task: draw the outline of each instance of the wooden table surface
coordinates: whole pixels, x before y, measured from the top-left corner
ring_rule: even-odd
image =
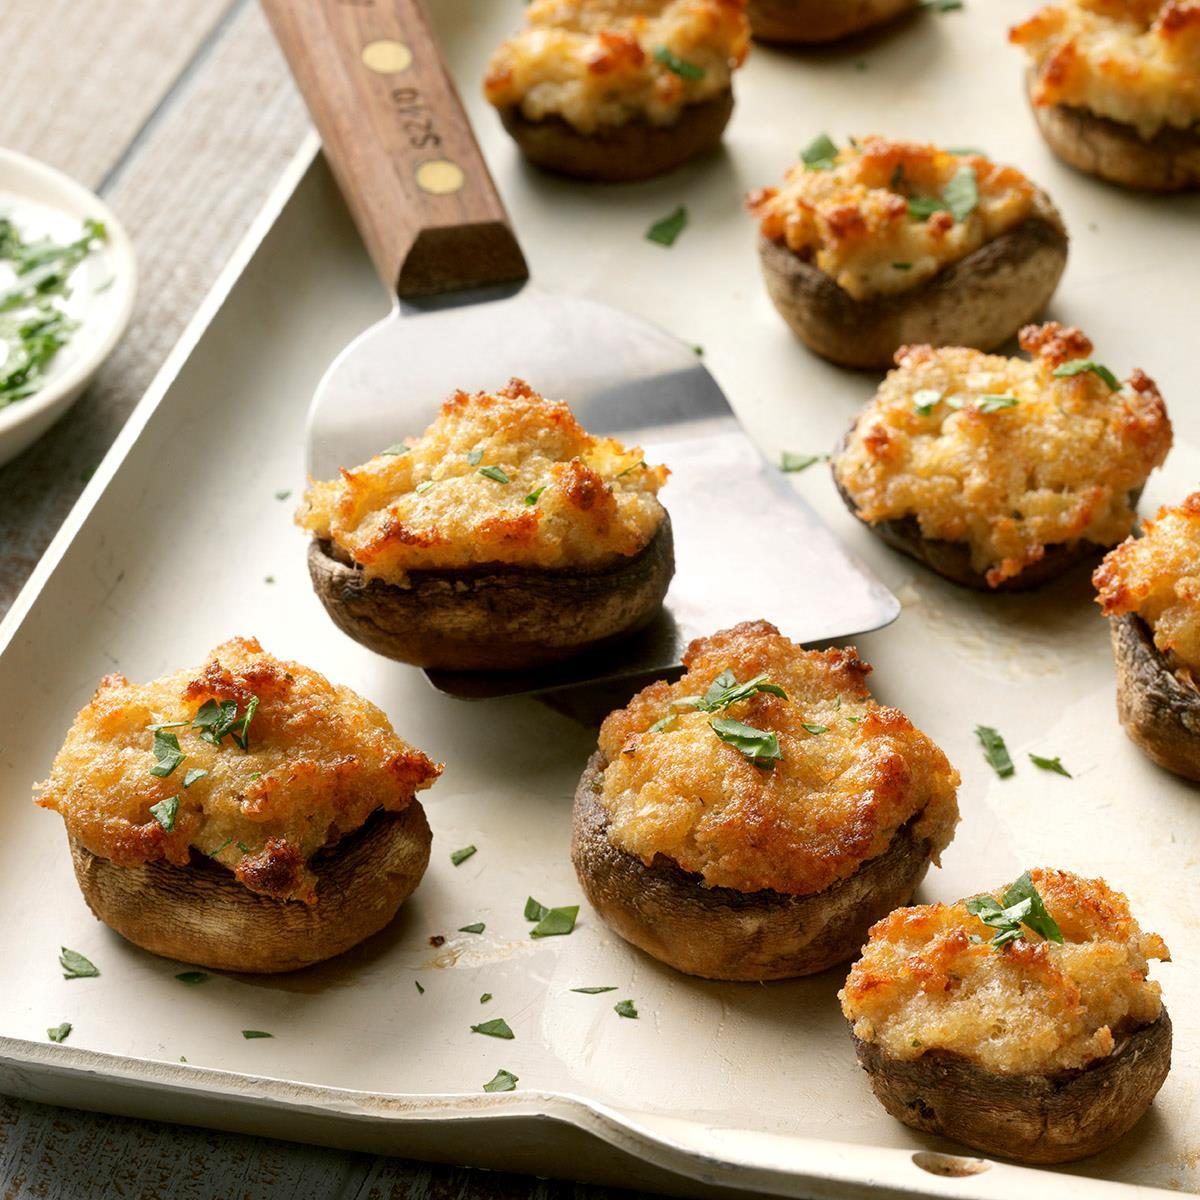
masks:
[[[306,114],[255,0],[5,0],[0,36],[0,145],[31,154],[65,171],[107,199],[130,233],[139,257],[140,292],[130,331],[87,395],[44,438],[0,471],[0,617],[7,610],[84,486],[309,130]],[[514,1198],[601,1200],[616,1193],[600,1188],[420,1164],[52,1108],[0,1096],[0,1195],[6,1200],[91,1200],[99,1197],[276,1200],[298,1196],[364,1200]]]

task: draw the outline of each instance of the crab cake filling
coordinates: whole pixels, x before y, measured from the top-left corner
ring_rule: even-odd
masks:
[[[1093,576],[1098,592],[1098,600],[1106,617],[1134,613],[1150,628],[1155,645],[1179,675],[1194,686],[1200,678],[1200,491],[1189,495],[1180,506],[1163,506],[1154,519],[1142,521],[1142,537],[1131,538],[1110,552]]]
[[[900,908],[872,927],[869,941],[840,994],[843,1012],[860,1040],[877,1045],[894,1059],[913,1060],[932,1050],[958,1054],[992,1073],[1007,1075],[1050,1075],[1087,1067],[1112,1055],[1121,1038],[1158,1019],[1162,1012],[1161,987],[1147,977],[1149,959],[1169,960],[1169,951],[1159,935],[1142,931],[1131,915],[1126,897],[1100,880],[1085,879],[1064,871],[1041,869],[1028,873],[1063,942],[1048,940],[1024,924],[1017,938],[996,945],[997,928],[968,911],[967,901]],[[1003,890],[992,894],[1002,904]]]
[[[994,587],[1042,559],[1049,547],[1085,541],[1108,547],[1127,537],[1135,521],[1134,496],[1170,448],[1173,433],[1155,382],[1137,369],[1123,386],[1091,357],[1093,345],[1080,331],[1051,323],[1021,330],[1020,343],[1033,361],[984,354],[967,348],[902,347],[897,362],[857,422],[833,468],[862,520],[871,524],[915,518],[923,538],[967,544],[973,566]]]
[[[437,779],[443,768],[398,738],[381,709],[302,665],[273,658],[253,639],[236,638],[217,647],[202,668],[177,672],[146,684],[134,684],[118,673],[103,678],[91,702],[80,710],[36,802],[62,814],[69,834],[93,854],[124,867],[159,861],[187,867],[194,852],[226,866],[251,891],[278,899],[316,903],[315,879],[307,862],[313,854],[362,827],[374,811],[400,812]]]
[[[714,99],[729,90],[732,72],[744,61],[750,32],[744,13],[745,0],[533,0],[526,9],[526,29],[503,43],[492,56],[484,83],[485,98],[498,109],[517,108],[529,121],[558,117],[584,136],[640,119],[658,127],[676,123],[685,107]]]
[[[669,473],[665,466],[647,466],[639,447],[626,448],[614,439],[593,437],[580,426],[565,403],[546,400],[520,379],[493,393],[457,393],[443,404],[440,415],[421,436],[390,448],[333,481],[312,482],[296,521],[322,541],[329,541],[363,569],[366,578],[404,586],[409,571],[507,564],[554,570],[603,567],[641,552],[655,536],[666,514],[656,495]]]
[[[1033,71],[1032,101],[1036,106],[1073,106],[1132,127],[1146,140],[1166,128],[1192,130],[1200,120],[1200,0],[1066,0],[1045,7],[1010,31],[1010,40],[1023,47],[1031,60]]]
[[[932,146],[870,136],[839,149],[825,139],[811,145],[799,163],[789,169],[783,186],[763,188],[748,197],[747,205],[758,221],[761,234],[813,264],[855,300],[897,294],[914,288],[1035,214],[1038,190],[1018,169],[994,164],[980,153],[948,151]]]
[[[896,709],[877,705],[863,682],[870,669],[853,650],[803,651],[766,622],[750,622],[691,643],[683,659],[688,672],[676,683],[656,682],[603,722],[598,745],[607,761],[598,800],[607,815],[609,841],[649,866],[660,854],[707,884],[750,892],[768,889],[795,896],[817,893],[846,878],[886,850],[902,826],[912,823],[914,838],[928,840],[934,862],[951,839],[957,819],[956,788],[960,778],[939,748]]]

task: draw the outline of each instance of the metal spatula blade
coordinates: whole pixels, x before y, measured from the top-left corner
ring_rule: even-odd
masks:
[[[474,296],[470,305],[405,304],[354,340],[332,365],[317,389],[309,418],[310,471],[320,479],[365,460],[404,435],[418,433],[433,419],[442,400],[456,389],[493,389],[518,374],[547,396],[567,399],[585,429],[643,446],[647,461],[667,464],[673,472],[661,496],[672,517],[677,567],[662,617],[650,630],[606,651],[535,672],[497,673],[427,672],[436,687],[453,695],[472,698],[551,690],[665,673],[678,666],[681,652],[692,638],[746,619],[764,617],[799,642],[823,641],[881,627],[898,615],[899,603],[833,536],[745,436],[719,386],[691,349],[652,325],[603,304],[530,286],[504,298]]]
[[[899,603],[833,536],[747,439],[721,389],[690,347],[641,319],[580,297],[547,293],[526,282],[525,264],[417,0],[392,0],[372,6],[344,6],[336,0],[263,1],[322,134],[327,154],[380,275],[400,298],[392,314],[363,333],[335,360],[316,391],[308,426],[310,472],[321,479],[364,461],[405,435],[420,433],[454,390],[494,390],[516,375],[550,398],[566,400],[585,429],[643,446],[647,461],[665,463],[673,473],[661,497],[672,518],[677,568],[662,614],[651,628],[613,647],[535,672],[472,673],[428,671],[432,684],[453,696],[476,698],[602,685],[669,673],[690,639],[750,618],[767,618],[798,642],[826,641],[879,628],[897,616]],[[390,79],[369,64],[382,60],[401,67]],[[392,47],[387,57],[369,49],[384,43]],[[437,158],[426,148],[434,136]]]

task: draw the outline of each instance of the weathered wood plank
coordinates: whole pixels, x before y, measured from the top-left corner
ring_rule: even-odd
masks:
[[[142,274],[137,308],[127,336],[90,390],[51,432],[0,473],[0,613],[7,609],[94,469],[299,146],[308,128],[307,116],[256,3],[240,0],[211,41],[200,48],[201,61],[185,72],[169,102],[158,106],[139,136],[136,151],[110,172],[103,193],[132,234]],[[116,80],[141,70],[139,58],[115,62],[96,54],[93,71]],[[59,110],[76,114],[79,101],[67,94],[58,101]],[[0,105],[0,142],[8,141],[9,118]],[[166,5],[173,16],[190,5]],[[155,38],[168,37],[161,20]],[[122,54],[147,53],[126,45]]]
[[[39,157],[95,189],[118,160],[236,0],[194,0],[166,4],[150,0],[5,0],[0,30],[0,145]]]

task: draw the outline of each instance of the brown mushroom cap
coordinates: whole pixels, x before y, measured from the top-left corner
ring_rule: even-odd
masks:
[[[762,981],[814,974],[857,955],[873,922],[908,901],[928,869],[931,847],[928,841],[914,838],[911,821],[898,831],[885,853],[864,863],[853,875],[818,893],[796,897],[769,890],[750,892],[704,885],[701,876],[687,872],[661,854],[650,866],[614,845],[608,836],[609,818],[597,798],[606,761],[599,750],[591,758],[576,789],[571,854],[585,896],[609,926],[630,943],[677,970],[708,979]]]
[[[1095,562],[1111,548],[1083,539],[1048,546],[1042,558],[994,587],[988,583],[985,572],[978,571],[972,564],[968,543],[926,538],[921,532],[919,521],[912,515],[896,520],[887,520],[871,523],[861,517],[855,502],[843,485],[837,473],[837,461],[856,423],[852,423],[850,430],[840,443],[831,460],[831,470],[837,492],[849,511],[863,524],[888,545],[924,565],[943,577],[964,587],[991,593],[1009,593],[1032,590],[1043,586],[1081,564]],[[1134,506],[1141,493],[1140,488],[1130,496]]]
[[[874,1093],[891,1116],[920,1131],[945,1136],[988,1154],[1035,1165],[1068,1162],[1100,1152],[1121,1137],[1140,1119],[1158,1092],[1171,1066],[1172,1025],[1165,1009],[1157,1020],[1119,1038],[1113,1053],[1083,1069],[1055,1075],[1003,1075],[982,1068],[961,1055],[933,1050],[911,1060],[898,1060],[874,1044],[854,1038],[858,1060],[867,1073]]]
[[[501,121],[527,159],[539,167],[558,174],[598,182],[624,182],[645,179],[668,172],[687,161],[718,146],[735,104],[731,88],[713,98],[684,106],[676,122],[661,126],[637,119],[584,135],[558,115],[533,120],[524,116],[519,107],[511,106],[498,109]]]
[[[893,365],[895,353],[902,345],[965,346],[987,351],[999,346],[1040,313],[1052,295],[1066,265],[1068,240],[1061,218],[1046,194],[1037,192],[1032,216],[957,261],[946,266],[929,280],[903,292],[862,300],[854,299],[827,274],[778,242],[760,237],[760,260],[769,296],[794,333],[814,352],[842,366],[884,370]]]
[[[1118,716],[1129,737],[1158,765],[1185,778],[1200,781],[1200,692],[1179,679],[1155,644],[1150,629],[1138,615],[1127,613],[1110,618],[1110,630],[1116,667]]]
[[[1032,111],[1045,141],[1059,158],[1073,167],[1112,183],[1132,188],[1159,191],[1176,191],[1200,187],[1200,124],[1186,130],[1165,126],[1151,138],[1143,138],[1133,126],[1098,115],[1085,108],[1062,105],[1033,105]],[[1036,73],[1030,70],[1027,74],[1027,91],[1031,92],[1036,83]]]
[[[127,868],[95,855],[73,839],[69,841],[77,881],[94,915],[128,940],[153,953],[215,969],[251,973],[277,973],[305,967],[340,954],[386,926],[419,883],[427,867],[432,837],[422,806],[415,799],[401,812],[376,811],[363,827],[313,856],[309,864],[318,881],[315,905],[273,899],[250,891],[220,864],[194,855],[192,864],[182,868],[161,860]]]
[[[797,44],[815,44],[838,40],[895,19],[900,15],[918,8],[920,0],[748,0],[747,14],[754,37],[761,41]]]
[[[308,550],[309,572],[315,590],[335,624],[356,641],[387,657],[425,668],[452,670],[495,670],[522,669],[556,662],[632,633],[648,625],[660,609],[675,569],[670,518],[665,514],[652,540],[638,553],[601,568],[552,570],[504,565],[451,570],[411,571],[407,588],[372,579],[364,583],[361,569],[336,555],[331,543],[313,539]]]

